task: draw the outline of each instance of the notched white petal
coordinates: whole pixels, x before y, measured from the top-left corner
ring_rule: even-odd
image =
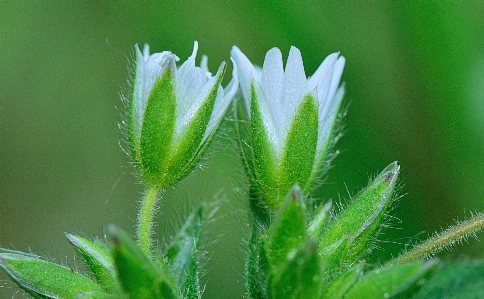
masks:
[[[345,89],[344,84],[338,88],[332,100],[327,102],[329,103],[325,106],[326,111],[323,117],[320,113],[319,119],[318,130],[319,130],[317,146],[316,152],[316,156],[319,156],[324,148],[326,142],[331,142],[328,139],[330,133],[329,131],[333,125],[338,115],[338,111],[337,110],[340,105],[343,98],[344,93]]]
[[[237,46],[233,46],[231,51],[231,55],[233,59],[237,65],[238,75],[238,79],[240,83],[240,86],[243,96],[247,110],[250,111],[250,87],[253,80],[259,81],[260,77],[260,73],[258,73],[254,66],[250,61],[240,50]]]
[[[327,100],[332,100],[338,87],[340,83],[341,78],[345,63],[345,58],[343,57],[339,57],[335,64],[331,78],[331,82]]]
[[[143,60],[146,61],[147,61],[150,55],[149,46],[149,44],[144,44],[143,51]]]
[[[314,75],[309,81],[309,90],[314,94],[315,94],[320,104],[320,113],[324,103],[328,100],[328,93],[330,88],[331,82],[334,66],[336,62],[338,57],[338,53],[333,53],[326,58],[320,66]]]
[[[299,106],[307,93],[307,80],[304,69],[302,57],[300,52],[296,47],[291,47],[288,58],[284,74],[284,98],[282,104],[285,108],[285,115],[279,115],[287,122],[282,125],[289,126],[292,121]]]
[[[282,55],[281,51],[277,48],[273,48],[268,51],[265,58],[260,82],[262,90],[265,94],[265,99],[268,101],[269,107],[273,107],[275,110],[281,104],[284,87],[284,71],[283,66]]]
[[[208,66],[208,56],[206,55],[202,55],[200,64],[200,68],[204,71],[207,78],[211,78],[212,77],[212,73],[209,71]]]

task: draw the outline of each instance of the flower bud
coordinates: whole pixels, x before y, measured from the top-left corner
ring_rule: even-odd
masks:
[[[145,45],[143,54],[136,45],[137,62],[134,87],[129,109],[128,134],[131,152],[135,165],[146,184],[160,188],[170,187],[179,181],[191,171],[198,162],[205,151],[236,91],[238,84],[236,69],[234,66],[233,80],[225,90],[220,86],[225,70],[225,63],[221,64],[215,76],[208,72],[205,58],[202,67],[195,67],[195,59],[199,44],[195,41],[192,55],[178,69],[176,63],[179,59],[176,55],[166,51],[149,55],[149,46]]]
[[[237,66],[249,126],[246,128],[247,138],[241,137],[243,145],[249,145],[244,149],[244,155],[251,182],[258,194],[270,208],[280,208],[286,194],[294,184],[299,184],[305,194],[316,185],[327,158],[327,152],[333,138],[332,132],[344,91],[342,86],[338,88],[345,61],[344,57],[338,57],[338,53],[332,54],[326,58],[313,76],[308,79],[305,75],[302,58],[299,50],[295,46],[291,48],[285,69],[283,69],[282,55],[279,49],[273,48],[266,55],[262,71],[258,70],[235,45],[232,50],[232,56]]]

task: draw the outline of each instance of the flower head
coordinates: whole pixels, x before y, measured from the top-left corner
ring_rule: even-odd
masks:
[[[250,125],[248,142],[250,148],[246,154],[248,167],[253,184],[257,185],[259,193],[270,206],[277,207],[292,186],[296,183],[300,184],[304,191],[308,191],[316,182],[321,172],[332,137],[332,133],[337,114],[344,92],[344,86],[339,87],[345,59],[337,53],[330,54],[321,64],[313,76],[306,78],[301,53],[296,47],[291,47],[288,59],[284,70],[281,51],[277,48],[270,49],[266,55],[262,71],[258,70],[235,45],[232,50],[232,56],[238,68],[240,84]]]
[[[207,58],[203,57],[201,68],[194,65],[199,43],[195,42],[192,54],[178,69],[176,63],[180,58],[168,51],[150,54],[148,44],[144,48],[142,53],[136,44],[137,62],[133,93],[130,103],[128,130],[131,152],[136,166],[146,183],[163,188],[171,186],[189,173],[200,159],[220,122],[236,91],[238,84],[236,68],[234,68],[233,79],[227,88],[223,89],[221,83],[225,69],[225,65],[223,61],[214,77],[207,69]]]

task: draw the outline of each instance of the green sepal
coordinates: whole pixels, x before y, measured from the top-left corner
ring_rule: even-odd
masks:
[[[289,253],[301,247],[307,241],[307,232],[306,211],[301,189],[296,185],[294,185],[287,195],[282,207],[278,212],[273,226],[269,229],[269,259],[274,271],[278,272],[280,265],[286,265]]]
[[[251,182],[250,187],[253,189],[250,191],[257,191],[251,186],[257,186],[256,181],[254,177],[254,169],[255,171],[253,152],[251,144],[251,128],[252,128],[247,109],[245,106],[244,101],[239,100],[233,102],[233,115],[235,120],[234,124],[237,137],[237,140],[241,155],[242,155],[242,160],[245,170],[248,175]]]
[[[168,186],[176,183],[189,174],[200,160],[210,143],[215,131],[202,143],[202,141],[213,113],[215,104],[225,70],[225,63],[222,63],[217,73],[217,77],[213,86],[201,104],[197,112],[190,121],[189,126],[174,148],[171,149],[171,155],[167,162],[167,181],[165,184]]]
[[[261,229],[258,225],[258,223],[254,223],[252,229],[252,233],[248,248],[249,248],[245,271],[246,283],[249,299],[269,299],[269,292],[270,268],[269,259],[267,251],[267,236],[262,234]]]
[[[251,183],[258,192],[258,195],[264,200],[265,204],[272,208],[279,208],[281,204],[281,200],[279,197],[279,188],[277,176],[278,170],[276,169],[275,158],[275,154],[272,148],[266,131],[257,93],[253,83],[251,86],[251,100],[250,123],[250,135],[253,161],[249,167]]]
[[[314,213],[314,215],[309,223],[308,230],[307,229],[309,238],[310,237],[314,237],[318,240],[323,234],[328,222],[332,205],[332,201],[330,199],[328,202],[323,205],[320,206]]]
[[[84,260],[100,284],[109,292],[115,292],[118,288],[116,281],[112,255],[108,246],[98,241],[92,241],[86,238],[69,233],[65,233],[65,234],[69,241],[75,248],[78,253]]]
[[[194,213],[190,214],[170,245],[165,255],[168,263],[168,268],[180,293],[183,295],[183,298],[192,299],[198,299],[201,295],[199,280],[198,249],[199,248],[200,238],[202,232],[203,208],[199,207]]]
[[[172,141],[174,133],[176,117],[176,99],[174,81],[174,74],[173,66],[169,66],[160,78],[155,82],[147,101],[146,108],[144,113],[140,135],[139,150],[135,152],[139,158],[140,163],[135,163],[140,167],[143,178],[150,185],[161,187],[166,187],[170,185],[166,180],[166,160],[170,153]]]
[[[320,260],[317,248],[317,242],[311,239],[306,243],[290,252],[286,262],[279,271],[273,273],[273,278],[271,292],[271,299],[313,299],[320,298],[321,289],[323,281],[323,277]]]
[[[355,299],[402,298],[406,298],[424,283],[427,277],[436,269],[438,262],[434,260],[429,261],[421,261],[404,264],[386,266],[374,270],[364,275],[345,295],[344,299]]]
[[[128,141],[130,149],[131,156],[135,165],[140,173],[142,173],[141,165],[141,161],[139,155],[140,148],[139,139],[139,133],[136,128],[136,124],[135,124],[137,116],[135,109],[136,109],[135,96],[135,92],[138,88],[137,83],[139,83],[138,76],[139,76],[138,71],[138,67],[136,67],[136,71],[134,75],[133,82],[134,82],[129,103],[128,112],[127,129]],[[140,65],[139,56],[135,64],[138,66]]]
[[[50,262],[30,254],[0,253],[0,266],[5,272],[17,285],[35,298],[51,298],[74,299],[78,293],[96,291],[102,292],[103,290],[100,286],[93,281],[69,268]]]
[[[363,272],[363,263],[359,262],[361,263],[357,263],[343,272],[339,275],[331,282],[325,287],[321,298],[328,299],[340,299],[344,298],[344,296],[348,291],[358,280],[361,276]]]
[[[335,105],[334,113],[328,115],[330,123],[323,132],[319,132],[319,134],[325,134],[324,139],[322,142],[322,148],[320,152],[316,155],[312,173],[308,183],[310,187],[317,184],[322,174],[322,170],[328,167],[328,154],[337,138],[337,129],[335,129],[337,123],[342,101],[345,91],[344,82],[338,89],[330,105]]]
[[[165,299],[171,299],[180,298],[167,269],[163,265],[155,264],[149,259],[125,232],[110,225],[109,230],[112,240],[112,253],[118,280],[122,288],[129,298],[144,299],[150,299],[154,298]]]
[[[350,233],[348,250],[345,256],[347,262],[354,262],[364,252],[372,238],[377,231],[384,217],[387,208],[391,202],[393,190],[396,182],[399,170],[399,166],[394,162],[388,166],[363,190],[359,193],[356,197],[347,207],[331,224],[321,238],[321,248],[327,247],[343,238],[346,234]]]
[[[279,197],[283,198],[294,184],[298,184],[302,188],[304,192],[307,192],[311,186],[308,186],[309,178],[312,172],[315,157],[318,135],[318,105],[316,100],[311,94],[307,94],[304,98],[297,111],[289,129],[282,158],[280,174]],[[281,109],[285,109],[283,106]]]

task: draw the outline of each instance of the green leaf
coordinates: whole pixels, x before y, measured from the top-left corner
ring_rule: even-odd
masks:
[[[348,291],[358,280],[361,276],[363,271],[363,263],[357,263],[336,277],[336,279],[329,284],[324,290],[323,294],[320,298],[329,299],[340,299],[344,298],[344,296]]]
[[[251,86],[251,92],[250,131],[253,162],[251,166],[250,165],[251,182],[258,192],[260,196],[269,207],[274,208],[279,208],[282,203],[279,197],[279,189],[277,177],[277,171],[275,161],[274,153],[268,138],[259,104],[259,100],[253,83]]]
[[[84,260],[94,274],[98,282],[104,286],[108,292],[112,292],[116,291],[118,287],[116,281],[112,255],[108,246],[98,241],[94,242],[86,238],[74,235],[70,233],[65,233],[65,234],[69,241],[75,248],[78,253]]]
[[[298,184],[306,193],[311,186],[308,186],[309,178],[311,174],[315,160],[316,147],[318,138],[318,105],[316,100],[311,94],[307,94],[304,98],[290,126],[285,145],[281,165],[279,193],[282,198],[294,184]],[[287,109],[285,106],[280,109]]]
[[[176,117],[175,113],[176,107],[176,101],[175,90],[172,66],[167,68],[165,72],[160,79],[156,81],[148,98],[141,129],[139,155],[141,163],[143,179],[149,184],[160,187],[168,187],[165,176],[166,174],[166,161],[171,149]]]
[[[279,266],[286,264],[288,259],[289,253],[298,249],[301,245],[305,243],[307,239],[306,216],[305,206],[302,195],[302,191],[296,184],[288,193],[281,209],[278,211],[274,225],[269,229],[269,259],[274,271],[278,271]]]
[[[463,298],[484,298],[484,262],[480,261],[469,261],[454,264],[450,264],[436,270],[434,274],[413,298],[418,299],[440,299]]]
[[[199,280],[198,251],[202,229],[203,212],[203,208],[201,206],[187,218],[184,224],[178,232],[168,249],[166,254],[166,258],[168,262],[168,267],[176,285],[184,297],[182,298],[197,299],[201,296]]]
[[[176,144],[172,151],[172,155],[167,162],[167,174],[172,182],[169,184],[174,184],[190,173],[196,165],[209,145],[214,132],[202,143],[203,138],[207,129],[209,122],[214,120],[211,119],[219,90],[225,71],[225,63],[223,63],[218,71],[216,80],[212,88],[203,101],[196,113],[191,120],[186,131],[180,138],[179,144]]]
[[[118,279],[124,291],[130,298],[143,299],[150,299],[155,298],[164,299],[181,298],[177,293],[171,278],[164,267],[160,267],[160,265],[156,265],[149,259],[126,233],[112,225],[109,229],[113,242],[112,252]]]
[[[317,244],[314,240],[310,240],[298,248],[293,250],[289,255],[286,263],[282,266],[280,271],[273,273],[273,281],[271,291],[271,299],[315,299],[320,297],[323,278],[319,255],[317,248]]]
[[[103,291],[101,287],[88,278],[76,272],[72,269],[56,264],[28,254],[0,253],[0,266],[11,279],[27,292],[36,298],[51,298],[74,299],[79,292]]]
[[[350,232],[348,249],[345,255],[348,262],[356,261],[359,256],[367,249],[369,243],[379,228],[391,199],[399,171],[399,167],[395,161],[385,168],[382,173],[377,176],[348,206],[331,224],[321,238],[321,248],[327,247],[334,243],[339,241]]]
[[[387,266],[376,269],[364,275],[359,282],[352,287],[344,297],[346,299],[356,299],[401,298],[405,298],[423,284],[428,276],[436,269],[438,262],[434,260],[425,262],[421,261],[405,264]]]

